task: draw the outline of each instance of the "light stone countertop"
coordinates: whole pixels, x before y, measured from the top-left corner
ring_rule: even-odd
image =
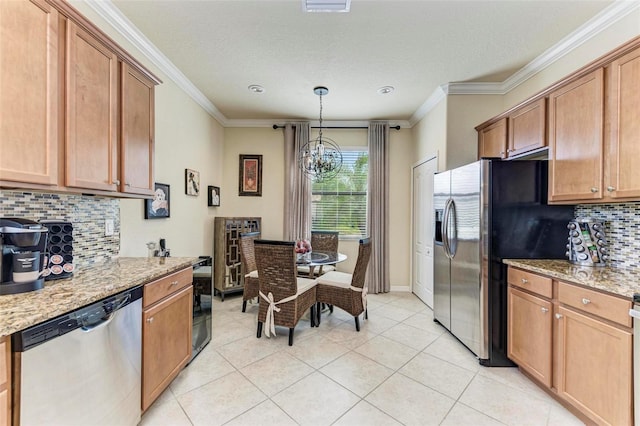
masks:
[[[549,276],[557,279],[610,293],[630,299],[633,297],[634,293],[640,293],[640,270],[634,270],[606,267],[591,267],[574,265],[565,260],[536,260],[504,259],[503,263],[532,272]]]
[[[189,267],[200,259],[188,257],[144,258],[122,257],[76,270],[71,278],[47,281],[44,288],[40,290],[10,295],[0,295],[0,336],[6,336],[34,325],[64,314],[130,288],[147,283],[176,271]]]

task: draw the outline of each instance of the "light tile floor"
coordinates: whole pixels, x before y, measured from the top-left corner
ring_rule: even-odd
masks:
[[[324,313],[320,328],[309,328],[309,321],[301,321],[295,331],[293,347],[288,346],[287,329],[277,328],[278,337],[255,339],[257,304],[249,304],[246,313],[241,312],[241,296],[227,296],[224,303],[214,297],[212,341],[187,368],[186,367],[141,419],[144,426],[167,425],[364,425],[528,425],[569,426],[583,424],[514,368],[487,368],[481,366],[470,352],[433,320],[432,311],[411,293],[389,293],[368,296],[369,320],[361,322],[361,332],[356,332],[352,317],[336,308],[333,314]]]

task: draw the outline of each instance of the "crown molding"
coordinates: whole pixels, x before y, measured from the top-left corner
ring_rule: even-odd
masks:
[[[414,125],[427,115],[447,94],[493,95],[504,95],[526,81],[593,37],[630,13],[640,8],[640,1],[617,0],[573,32],[502,82],[495,83],[487,82],[451,83],[440,86],[411,117],[410,122]],[[440,90],[445,95],[439,96]]]
[[[446,98],[447,92],[447,85],[443,85],[437,87],[432,93],[426,101],[416,110],[410,119],[409,122],[412,127],[421,120],[421,119],[444,99]]]
[[[135,27],[110,0],[87,0],[85,3],[90,7],[103,19],[109,24],[129,42],[139,50],[157,67],[173,81],[198,104],[213,117],[224,127],[228,120],[216,107],[168,58]]]
[[[249,128],[257,128],[268,127],[270,128],[274,125],[282,126],[288,123],[301,122],[308,121],[312,127],[319,127],[319,120],[306,120],[298,118],[294,119],[263,119],[257,120],[235,119],[228,119],[224,127]],[[356,128],[368,127],[370,122],[368,121],[352,121],[348,120],[344,121],[337,120],[331,121],[323,120],[323,128],[328,127],[340,127],[347,128],[351,127]],[[385,120],[389,122],[389,126],[399,126],[402,128],[411,128],[412,126],[409,121],[403,120]]]
[[[408,121],[395,122],[402,127],[412,127],[422,119],[449,94],[504,95],[536,74],[540,72],[582,44],[627,15],[640,8],[640,1],[616,0],[609,6],[566,37],[502,82],[496,83],[450,83],[437,87],[429,97],[414,113]],[[271,127],[274,122],[282,122],[282,120],[254,120],[228,119],[216,107],[177,67],[130,22],[110,0],[86,0],[86,4],[147,57],[150,61],[173,81],[198,104],[224,127]],[[350,126],[344,123],[366,123],[362,125],[353,125],[353,127],[367,126],[369,122],[341,121],[333,125]]]

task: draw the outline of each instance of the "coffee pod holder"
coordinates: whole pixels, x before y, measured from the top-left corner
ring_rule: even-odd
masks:
[[[71,222],[67,222],[51,220],[46,220],[39,222],[49,229],[49,237],[47,247],[48,259],[44,266],[45,270],[44,272],[45,280],[53,280],[71,277],[75,268],[73,262],[73,226]]]
[[[600,267],[605,266],[609,256],[608,244],[606,239],[604,223],[586,218],[582,219],[578,218],[569,222],[567,226],[569,235],[566,254],[570,263],[583,266]]]

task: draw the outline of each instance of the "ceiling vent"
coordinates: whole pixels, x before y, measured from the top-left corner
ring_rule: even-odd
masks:
[[[307,12],[349,12],[351,0],[302,0],[303,10]]]

